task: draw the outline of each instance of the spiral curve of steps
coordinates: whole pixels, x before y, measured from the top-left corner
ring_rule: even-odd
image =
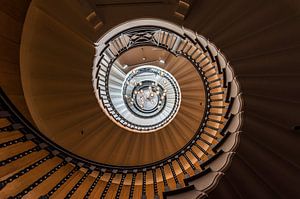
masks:
[[[299,70],[296,57],[299,53],[299,42],[297,24],[299,24],[299,5],[290,1],[277,1],[272,8],[266,6],[268,2],[264,3],[256,1],[250,2],[234,1],[232,7],[216,1],[206,2],[192,1],[191,8],[183,22],[176,21],[210,39],[226,54],[226,58],[220,57],[218,49],[204,38],[201,43],[207,51],[205,55],[216,59],[215,66],[207,75],[216,73],[223,88],[212,92],[224,92],[219,95],[225,98],[225,104],[211,104],[219,107],[224,115],[223,121],[210,117],[212,127],[226,128],[223,134],[200,135],[197,142],[200,147],[193,147],[186,150],[187,157],[176,157],[162,164],[141,168],[148,163],[168,156],[183,146],[186,141],[192,139],[193,133],[188,136],[176,146],[171,143],[167,143],[171,150],[149,160],[143,159],[144,155],[139,155],[139,160],[130,160],[124,170],[115,165],[131,157],[125,157],[113,163],[114,169],[98,164],[94,155],[94,161],[87,161],[74,154],[73,148],[65,147],[69,153],[52,143],[62,139],[66,134],[46,134],[47,138],[39,137],[40,133],[27,123],[36,123],[42,133],[49,131],[46,126],[41,127],[37,118],[30,114],[18,94],[23,97],[28,91],[8,86],[12,84],[12,79],[3,79],[0,86],[5,90],[1,94],[1,179],[0,197],[49,198],[71,197],[76,198],[90,197],[95,198],[158,198],[192,198],[203,197],[216,198],[289,198],[296,196],[298,191],[296,187],[299,175],[299,150],[296,130],[290,129],[299,123],[296,116],[299,111]],[[92,104],[97,104],[92,91],[86,92],[80,81],[90,81],[90,76],[85,76],[81,69],[81,65],[86,65],[91,74],[91,63],[94,58],[94,48],[97,38],[111,27],[118,24],[116,20],[99,22],[100,17],[90,14],[90,8],[107,14],[106,5],[89,8],[80,1],[73,2],[63,1],[55,12],[50,10],[57,5],[52,1],[32,1],[31,5],[34,11],[47,19],[47,28],[38,27],[38,31],[44,31],[51,35],[40,48],[50,53],[45,55],[40,50],[40,55],[52,57],[52,62],[44,63],[46,67],[57,67],[57,70],[65,66],[70,69],[69,77],[66,72],[61,79],[59,90],[51,90],[51,86],[57,79],[55,71],[50,69],[41,77],[43,70],[34,72],[32,77],[43,79],[44,89],[37,92],[42,93],[41,99],[51,98],[54,104],[48,103],[44,110],[53,112],[44,115],[51,122],[58,124],[56,132],[77,131],[73,143],[66,143],[70,146],[77,146],[81,151],[81,146],[88,146],[89,141],[83,140],[80,130],[84,130],[84,135],[98,131],[96,119],[102,117],[92,110]],[[243,93],[243,103],[241,99],[239,86],[228,89],[228,85],[236,85],[234,76],[227,76],[233,71],[227,71],[224,82],[223,70],[218,73],[218,59],[224,59],[219,64],[221,69],[226,68],[228,59],[238,79]],[[241,104],[244,104],[242,132],[237,131],[241,124],[226,127],[226,122],[230,115],[240,117]],[[3,3],[4,6],[26,11],[29,2],[23,4],[16,1]],[[117,130],[108,119],[104,117],[101,121],[107,132],[112,132]],[[188,75],[190,71],[175,70],[184,82],[189,80]],[[3,17],[11,16],[12,21],[21,20],[15,24],[23,24],[21,16],[11,15],[8,9]],[[81,116],[75,120],[64,120],[69,115],[74,114],[73,110],[81,112]],[[60,48],[51,48],[51,43],[59,38],[61,42]],[[16,36],[7,34],[4,38],[12,38],[5,43],[1,36],[1,41],[8,46]],[[18,73],[16,69],[5,69],[0,75]],[[200,119],[204,111],[203,107],[199,106],[199,110],[194,112]],[[55,101],[56,96],[50,95],[59,91],[64,93],[59,100]],[[176,123],[172,130],[186,128],[182,123]],[[73,104],[64,102],[64,97],[73,98]],[[68,84],[71,78],[77,79],[79,84]],[[133,169],[134,161],[141,162],[140,166]],[[284,64],[289,69],[285,72],[279,68]],[[11,62],[8,58],[0,60],[3,64]],[[170,20],[169,16],[165,17],[158,13],[157,17]],[[91,126],[83,129],[81,126],[90,122]],[[225,17],[222,20],[215,18],[215,14]],[[58,59],[59,56],[69,57],[70,60]],[[132,13],[132,18],[138,17],[140,13]],[[109,155],[102,158],[109,163]],[[124,9],[135,9],[139,4]],[[91,118],[86,121],[78,122],[82,118]],[[118,10],[118,5],[112,5],[112,9]],[[13,60],[13,56],[8,52],[7,57]],[[7,28],[12,24],[0,24]],[[249,182],[251,187],[245,186],[245,181]],[[56,112],[64,107],[68,108],[60,112]],[[38,17],[32,23],[42,20]],[[190,112],[188,106],[182,108]],[[174,0],[170,5],[177,6]],[[99,143],[96,139],[93,148]],[[36,37],[36,41],[45,39]],[[16,111],[14,104],[21,112]],[[23,114],[30,122],[25,121]],[[141,153],[150,150],[145,148]],[[32,106],[27,102],[29,110]],[[42,64],[37,58],[36,63]],[[65,125],[72,128],[64,129]],[[159,140],[164,144],[168,141]],[[58,29],[62,34],[56,34]],[[109,133],[100,139],[108,137]],[[252,26],[246,27],[247,22]],[[190,120],[185,117],[182,121]],[[265,20],[258,20],[263,16]],[[279,42],[281,46],[274,45]]]

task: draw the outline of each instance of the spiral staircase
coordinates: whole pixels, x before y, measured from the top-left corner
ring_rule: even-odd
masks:
[[[39,0],[2,0],[0,4],[0,53],[0,198],[7,198],[206,198],[295,198],[299,197],[300,158],[299,137],[300,89],[299,46],[299,18],[300,4],[296,1],[234,1],[230,3],[218,1],[164,0],[126,0],[122,1],[90,0],[65,0],[61,1]],[[164,93],[159,93],[159,89],[152,93],[149,77],[146,91],[154,95],[165,96],[166,105],[157,111],[158,124],[149,127],[141,125],[148,122],[147,118],[137,119],[137,108],[144,114],[144,101],[136,101],[135,109],[131,107],[135,98],[130,98],[128,105],[123,104],[129,97],[120,95],[126,87],[126,80],[148,67],[152,70],[165,71],[177,81],[179,89],[173,91],[166,87]],[[174,96],[178,96],[178,110],[169,113],[176,100],[172,100]],[[133,85],[143,87],[142,81]],[[162,117],[168,113],[172,117]],[[165,77],[159,74],[157,79]],[[153,85],[161,84],[158,80]]]

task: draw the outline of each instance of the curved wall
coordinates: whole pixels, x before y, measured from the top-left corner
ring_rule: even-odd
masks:
[[[0,2],[0,68],[0,85],[2,89],[6,92],[9,97],[27,119],[33,122],[29,112],[24,98],[23,91],[21,83],[20,70],[20,64],[19,55],[21,39],[23,25],[28,7],[31,1],[30,0],[22,1],[4,0]]]

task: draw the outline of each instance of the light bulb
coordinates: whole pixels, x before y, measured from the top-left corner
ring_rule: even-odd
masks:
[[[158,61],[163,64],[165,63],[165,61],[161,59]]]

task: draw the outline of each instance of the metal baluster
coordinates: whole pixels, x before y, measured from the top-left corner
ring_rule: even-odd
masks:
[[[220,84],[212,87],[210,87],[210,90],[217,88],[221,88],[223,86]]]
[[[210,96],[220,95],[224,94],[224,91],[219,91],[221,92],[212,92]],[[212,107],[211,106],[211,108],[212,108]]]
[[[143,175],[142,184],[142,197],[140,198],[145,199],[147,198],[146,193],[146,171],[148,170],[144,169],[143,168],[142,177]]]
[[[201,132],[208,136],[216,140],[218,140],[218,137],[215,136],[209,133],[205,130],[202,131],[204,132]]]
[[[199,138],[198,139],[209,146],[213,145],[206,140],[199,136]]]
[[[15,161],[18,159],[19,159],[32,153],[35,152],[39,151],[41,148],[38,146],[36,146],[26,151],[20,153],[16,155],[1,161],[0,163],[0,167],[10,163],[10,162]]]
[[[206,55],[197,63],[200,64],[205,60],[206,60],[207,56]],[[207,65],[211,63],[209,62],[204,65],[201,67],[203,68]]]
[[[208,121],[213,122],[220,124],[224,124],[222,121],[213,119],[212,118],[208,118]]]
[[[197,160],[199,163],[200,164],[203,162],[199,156],[191,149],[193,148],[190,148],[188,149]]]
[[[116,170],[113,170],[109,179],[109,180],[106,185],[102,193],[100,198],[103,199],[104,199],[109,189],[114,177],[115,177],[115,176],[117,172]]]
[[[206,78],[208,79],[218,74],[216,73],[218,72],[214,72],[214,73],[207,75]]]
[[[202,68],[202,69],[209,65],[210,64],[212,63],[208,61],[208,62],[203,65]],[[203,58],[200,62],[197,63],[200,64],[204,61],[206,61],[204,60],[208,57]],[[205,78],[204,76],[204,80],[207,80],[206,76]],[[208,83],[210,83],[209,81]]]
[[[44,162],[54,157],[52,154],[50,154],[45,157],[39,160],[25,168],[16,173],[15,174],[0,182],[0,190],[2,189],[9,183],[20,177],[29,172],[33,169],[35,168]]]
[[[122,175],[121,180],[118,187],[115,198],[118,199],[120,198],[120,193],[121,195],[122,188],[124,184],[125,179],[127,174],[127,170],[124,170]]]
[[[133,197],[134,191],[135,183],[137,172],[137,170],[134,170],[132,175],[132,179],[130,189],[129,198],[132,199]]]
[[[16,144],[20,142],[24,142],[28,140],[26,138],[24,135],[23,137],[17,138],[18,139],[8,141],[0,144],[0,148],[3,148],[11,145]]]
[[[46,198],[48,198],[54,194],[69,178],[77,171],[78,171],[80,167],[77,166],[75,167],[61,180],[60,181],[60,182],[53,187],[48,193],[41,197]]]
[[[175,156],[176,159],[175,159],[183,173],[185,177],[186,178],[190,177],[186,170],[185,169],[183,165],[178,157],[179,156]]]
[[[198,50],[196,47],[194,50],[189,56],[194,60],[192,57],[194,56],[194,55]]]
[[[206,151],[199,145],[197,144],[199,143],[195,142],[193,144],[206,155],[208,155],[208,152]]]
[[[216,78],[218,79],[215,79],[207,82],[210,84],[215,83],[213,82],[221,81],[221,78]]]
[[[183,153],[182,153],[184,157],[187,161],[191,167],[193,169],[195,173],[199,173],[199,172],[196,168],[192,163],[190,159],[188,157],[185,152]]]
[[[153,181],[154,195],[154,199],[158,199],[159,198],[158,191],[157,183],[156,174],[156,167],[152,167],[152,173]]]
[[[84,199],[88,199],[92,192],[102,176],[103,176],[104,172],[102,170],[100,171],[99,172],[97,177],[92,184],[87,192],[84,197]]]
[[[87,170],[87,171],[82,177],[76,184],[69,192],[66,197],[67,198],[71,198],[71,197],[79,187],[84,181],[92,171],[93,170]]]
[[[214,105],[210,105],[210,108],[215,108],[226,109],[226,106],[220,106]],[[216,122],[219,123],[219,122],[220,121]]]
[[[181,186],[178,179],[175,171],[171,160],[168,160],[168,164],[171,170],[171,172],[173,176],[173,178],[176,184],[176,188],[181,188]]]
[[[183,51],[186,47],[189,42],[187,41],[186,40],[182,48],[180,48],[182,49],[178,51],[181,51],[183,54],[184,52]]]
[[[164,191],[169,191],[170,189],[168,185],[164,170],[164,167],[161,163],[160,168],[160,169],[163,179],[164,187]]]
[[[65,161],[63,161],[60,163],[44,175],[30,185],[22,191],[12,198],[17,198],[15,199],[21,198],[40,184],[53,174],[57,171],[63,166],[67,164],[67,162]]]
[[[204,74],[206,74],[210,71],[216,68],[215,67],[213,64],[211,67],[206,70],[205,70]],[[214,72],[213,74],[215,74]],[[208,78],[208,77],[207,76],[207,78]]]
[[[189,45],[186,51],[185,48],[181,51],[186,54],[188,57],[188,52],[190,51],[193,46],[190,42]]]

